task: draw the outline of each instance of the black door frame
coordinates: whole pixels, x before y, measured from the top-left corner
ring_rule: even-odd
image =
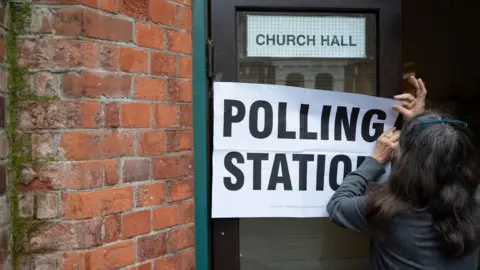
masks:
[[[213,57],[213,78],[223,81],[235,82],[237,78],[237,62],[236,43],[237,37],[236,33],[237,11],[285,12],[320,13],[332,12],[377,13],[377,67],[378,95],[386,97],[391,97],[401,91],[402,83],[402,57],[401,50],[402,32],[401,25],[402,7],[401,0],[209,0],[209,12],[210,38],[214,44]],[[211,257],[213,270],[240,270],[239,219],[212,219],[210,223],[211,227]],[[211,154],[212,150],[210,146],[209,153],[209,166],[212,167]],[[210,119],[212,119],[213,109],[210,101]],[[209,121],[209,131],[213,130],[212,121]],[[210,188],[212,177],[210,172]]]

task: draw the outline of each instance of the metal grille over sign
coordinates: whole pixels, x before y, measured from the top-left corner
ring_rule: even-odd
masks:
[[[365,17],[329,16],[277,16],[255,15],[247,15],[247,56],[249,57],[316,58],[366,58],[366,41],[365,37],[366,21]]]

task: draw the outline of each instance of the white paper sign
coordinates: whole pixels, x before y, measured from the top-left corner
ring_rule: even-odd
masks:
[[[327,213],[325,208],[328,201],[343,180],[346,173],[356,169],[359,163],[371,153],[377,137],[385,130],[393,126],[399,114],[390,108],[399,102],[388,99],[347,93],[306,89],[302,88],[272,85],[215,82],[214,87],[214,123],[212,205],[212,218],[255,217],[326,217]]]
[[[319,16],[276,16],[254,15],[247,15],[247,57],[299,57],[306,58],[310,57],[319,58],[366,58],[366,21],[364,17]]]

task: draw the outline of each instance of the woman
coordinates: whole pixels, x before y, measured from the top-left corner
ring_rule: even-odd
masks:
[[[403,106],[395,106],[394,109],[400,112],[406,120],[401,133],[391,128],[378,138],[374,151],[357,170],[349,174],[328,203],[327,209],[332,221],[346,228],[365,234],[373,240],[371,246],[370,269],[476,269],[480,231],[479,206],[475,197],[479,182],[476,157],[471,135],[464,122],[451,120],[440,114],[424,111],[426,92],[423,82],[412,77],[410,81],[417,88],[417,98],[407,94],[395,98],[404,101]],[[392,169],[388,181],[381,184],[375,182],[385,172],[384,165],[392,160]]]

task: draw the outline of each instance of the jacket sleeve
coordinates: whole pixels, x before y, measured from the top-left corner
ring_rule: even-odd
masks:
[[[365,217],[365,213],[364,209],[367,196],[368,187],[368,183],[376,181],[379,177],[385,173],[384,166],[374,159],[370,157],[367,157],[359,168],[346,176],[343,182],[331,198],[327,205],[327,211],[331,220],[335,223],[341,226],[360,233],[368,234],[368,225]]]

